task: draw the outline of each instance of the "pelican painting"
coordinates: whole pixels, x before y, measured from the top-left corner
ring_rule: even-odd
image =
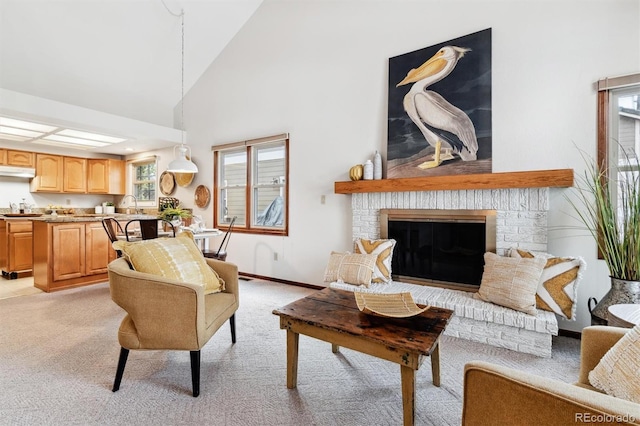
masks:
[[[453,70],[458,62],[471,49],[454,46],[445,46],[418,68],[412,69],[402,81],[398,83],[396,87],[414,83],[404,98],[403,105],[407,114],[420,130],[427,142],[439,151],[434,155],[444,159],[453,159],[452,152],[465,161],[477,160],[478,145],[473,123],[464,112],[450,103],[435,91],[425,90],[431,85],[447,77]],[[439,152],[441,148],[439,141],[442,145],[443,153]]]
[[[491,30],[487,29],[437,45],[389,59],[389,110],[387,164],[389,177],[398,177],[491,172]]]

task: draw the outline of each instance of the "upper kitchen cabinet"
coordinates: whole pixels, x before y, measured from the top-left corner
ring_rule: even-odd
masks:
[[[31,192],[38,192],[103,194],[114,195],[121,195],[125,193],[125,161],[112,159],[91,159],[36,153],[36,175],[31,182]]]
[[[0,151],[0,165],[5,165],[25,167],[34,167],[35,160],[35,156],[32,152],[13,150],[2,148]]]
[[[34,153],[25,151],[7,150],[6,155],[6,165],[14,166],[27,167],[34,167],[35,157]]]
[[[119,195],[125,194],[125,160],[103,159],[88,159],[87,186],[87,193]]]
[[[64,181],[63,177],[64,169],[64,157],[56,155],[36,153],[36,175],[31,181],[31,192],[55,192],[59,193],[63,191],[63,185]]]
[[[64,157],[63,184],[63,191],[70,193],[87,193],[87,158]]]

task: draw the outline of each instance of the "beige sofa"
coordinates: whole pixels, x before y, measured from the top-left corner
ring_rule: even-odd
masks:
[[[462,425],[563,425],[587,423],[594,424],[640,424],[640,404],[634,403],[601,393],[589,384],[588,375],[604,355],[629,329],[601,326],[592,326],[584,329],[582,333],[580,371],[577,383],[571,384],[530,374],[509,368],[484,362],[470,362],[465,366]]]

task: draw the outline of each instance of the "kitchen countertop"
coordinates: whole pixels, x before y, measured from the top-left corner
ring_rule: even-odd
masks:
[[[90,214],[68,215],[44,215],[35,217],[33,216],[13,216],[9,217],[2,215],[0,218],[6,220],[23,220],[40,221],[50,223],[84,222],[95,222],[100,221],[105,218],[114,218],[119,221],[126,221],[134,219],[153,219],[158,217],[154,215],[142,214],[119,214]]]

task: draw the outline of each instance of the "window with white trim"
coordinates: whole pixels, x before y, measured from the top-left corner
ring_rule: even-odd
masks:
[[[231,221],[235,216],[234,231],[263,234],[288,235],[288,134],[274,136],[211,147],[214,152],[214,227],[223,229],[229,226]]]
[[[157,161],[154,157],[130,161],[130,193],[136,197],[138,206],[155,206],[157,198],[158,177],[157,172]],[[127,200],[131,206],[132,204],[131,200]]]

